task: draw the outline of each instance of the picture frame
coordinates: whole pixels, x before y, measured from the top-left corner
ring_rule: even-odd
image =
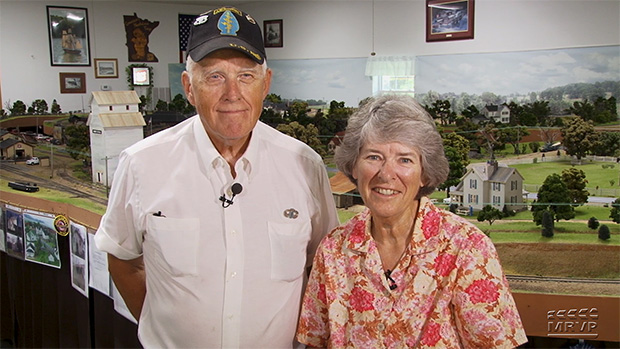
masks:
[[[474,0],[427,0],[426,29],[426,42],[473,39],[474,37]]]
[[[66,73],[63,72],[59,73],[60,87],[60,93],[86,93],[86,77],[85,73]]]
[[[150,67],[142,66],[135,66],[131,68],[132,78],[132,85],[135,86],[149,86],[151,82],[150,79]]]
[[[87,8],[47,6],[47,11],[48,31],[51,66],[91,66],[90,53]]]
[[[94,62],[95,78],[118,78],[118,60],[113,58],[95,58]]]
[[[283,20],[279,19],[280,20],[265,20],[263,23],[264,45],[266,47],[283,47]]]

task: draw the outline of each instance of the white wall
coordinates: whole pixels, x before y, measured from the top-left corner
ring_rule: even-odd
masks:
[[[425,55],[516,51],[620,44],[620,0],[476,0],[475,5],[475,39],[469,40],[425,43],[425,0],[399,1],[378,0],[374,2],[361,0],[337,1],[309,1],[248,2],[239,7],[248,12],[261,24],[263,20],[284,19],[284,48],[267,48],[268,59],[300,59],[368,57],[373,49],[379,56],[402,55]],[[30,105],[34,99],[43,98],[50,104],[56,98],[64,111],[89,109],[90,92],[101,89],[101,85],[110,85],[113,90],[126,90],[127,86],[124,68],[128,65],[123,16],[136,12],[138,17],[161,23],[150,35],[149,49],[159,58],[159,63],[147,63],[154,67],[154,87],[168,87],[168,63],[178,63],[177,13],[197,14],[215,6],[175,5],[134,1],[78,1],[0,0],[0,70],[2,107],[19,99]],[[93,67],[50,66],[47,28],[46,5],[88,8],[91,58],[117,58],[119,62],[119,79],[95,79]],[[87,94],[60,94],[58,72],[86,72]]]

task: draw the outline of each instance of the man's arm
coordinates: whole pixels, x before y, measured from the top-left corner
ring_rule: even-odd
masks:
[[[139,321],[146,293],[146,284],[144,266],[142,257],[131,260],[125,260],[119,259],[108,253],[108,269],[117,288],[134,318]]]

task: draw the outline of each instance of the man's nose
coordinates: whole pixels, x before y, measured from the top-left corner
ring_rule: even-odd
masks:
[[[224,98],[227,100],[238,100],[240,97],[240,93],[239,82],[234,80],[227,80],[225,84]]]

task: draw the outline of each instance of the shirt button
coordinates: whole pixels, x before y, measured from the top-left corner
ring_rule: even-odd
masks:
[[[385,329],[385,325],[383,323],[379,323],[377,326],[377,329],[380,331],[384,331]]]
[[[236,236],[237,233],[236,230],[232,230],[230,233],[231,235]]]
[[[236,272],[232,272],[230,275],[230,278],[235,278],[237,274]]]

